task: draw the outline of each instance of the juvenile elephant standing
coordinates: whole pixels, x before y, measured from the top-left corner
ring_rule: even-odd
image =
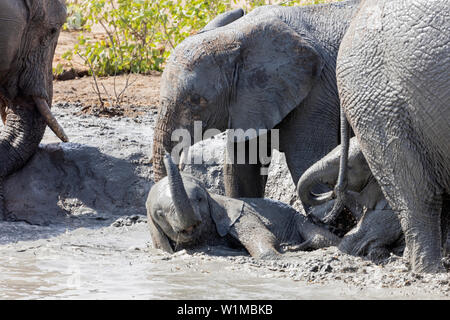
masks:
[[[364,0],[361,5],[341,44],[337,65],[337,79],[343,110],[355,133],[362,151],[390,206],[399,215],[406,242],[406,254],[414,271],[435,272],[444,270],[441,260],[448,227],[450,211],[450,47],[449,39],[450,29],[450,3],[445,0],[426,1],[422,0],[391,1],[387,0]]]
[[[338,49],[342,38],[360,1],[345,1],[338,3],[305,7],[292,7],[270,6],[261,7],[244,16],[242,10],[233,11],[218,17],[200,33],[188,38],[174,49],[164,71],[161,86],[161,103],[155,131],[153,158],[155,181],[162,179],[166,174],[163,162],[165,151],[171,152],[175,145],[171,134],[177,129],[186,129],[194,140],[194,121],[202,121],[201,136],[211,127],[222,131],[229,129],[279,129],[280,142],[279,149],[285,153],[288,166],[295,184],[306,169],[339,144],[339,99],[336,85],[335,66]],[[225,172],[225,186],[227,195],[234,197],[263,197],[265,180],[261,175],[261,161],[255,164],[237,164],[236,159],[229,159]],[[237,140],[236,144],[245,142]]]
[[[384,196],[367,163],[361,151],[355,136],[350,141],[347,164],[348,169],[347,180],[347,184],[348,202],[344,204],[352,213],[357,221],[361,217],[364,209],[374,209],[379,202],[385,200]],[[315,186],[322,184],[329,188],[333,188],[338,180],[341,150],[341,146],[338,146],[329,153],[306,170],[299,180],[297,187],[297,194],[306,210],[312,206],[319,206],[328,203],[328,210],[335,195],[333,191],[319,194],[312,192]]]
[[[41,140],[47,124],[64,142],[68,140],[63,130],[52,115],[50,109],[53,94],[52,83],[53,79],[52,70],[52,62],[60,30],[66,19],[66,8],[63,0],[1,0],[0,5],[0,113],[4,126],[0,133],[0,217],[5,214],[3,206],[2,181],[6,176],[21,168],[36,151]]]
[[[398,216],[389,206],[359,147],[356,137],[353,137],[350,141],[348,156],[347,193],[345,207],[350,210],[357,223],[353,228],[351,223],[343,227],[347,230],[351,228],[343,237],[339,245],[341,251],[358,256],[367,256],[374,261],[388,257],[391,251],[402,251],[404,247],[403,235]],[[317,220],[322,219],[336,203],[334,191],[315,195],[312,191],[317,184],[324,184],[330,188],[334,187],[338,179],[341,150],[339,145],[328,154],[305,171],[298,183],[297,190],[298,196],[306,210],[311,215]]]

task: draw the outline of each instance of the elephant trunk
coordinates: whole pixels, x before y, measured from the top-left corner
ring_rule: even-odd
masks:
[[[46,123],[36,108],[28,106],[17,106],[15,103],[8,106],[3,105],[1,114],[4,119],[4,127],[0,134],[0,178],[4,178],[15,171],[21,168],[36,151],[41,140],[42,140],[46,127]]]
[[[164,163],[167,173],[169,182],[169,186],[178,220],[178,226],[180,230],[174,230],[177,231],[182,231],[188,228],[196,225],[200,222],[200,218],[196,214],[193,208],[184,186],[182,178],[180,173],[177,167],[173,162],[169,154],[165,154],[164,159]]]
[[[313,188],[321,184],[325,184],[332,187],[338,178],[339,166],[339,154],[334,157],[327,157],[318,161],[307,170],[305,172],[301,177],[297,185],[297,194],[303,205],[308,206],[314,206],[323,204],[333,199],[334,193],[333,191],[317,194],[312,192]]]
[[[172,152],[172,143],[171,139],[172,133],[174,127],[175,119],[173,110],[168,108],[164,105],[161,105],[158,116],[158,119],[155,127],[153,149],[153,161],[154,181],[157,182],[163,178],[167,175],[166,168],[164,164],[164,160],[166,152]]]

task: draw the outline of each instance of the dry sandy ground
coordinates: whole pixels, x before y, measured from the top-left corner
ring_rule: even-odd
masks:
[[[93,108],[100,108],[100,100],[95,90],[95,83],[93,77],[88,76],[78,77],[77,75],[86,73],[88,69],[81,58],[76,55],[70,63],[63,59],[62,56],[65,52],[72,49],[77,40],[78,32],[61,32],[54,59],[53,66],[56,67],[59,63],[63,64],[65,72],[70,72],[71,68],[75,69],[75,74],[69,75],[70,81],[54,81],[54,101],[75,102],[82,102],[86,108],[86,111],[91,112]],[[106,107],[110,107],[114,103],[117,96],[124,90],[121,102],[126,115],[134,116],[136,115],[132,110],[128,113],[129,106],[143,106],[156,108],[159,101],[159,87],[161,75],[159,72],[153,72],[148,75],[122,75],[115,77],[98,78],[98,86],[103,101]],[[90,35],[95,38],[101,38],[105,35],[99,30]]]
[[[102,97],[105,104],[105,109],[103,114],[108,115],[108,110],[113,113],[118,112],[117,108],[109,108],[117,95],[126,87],[121,104],[121,111],[126,115],[135,116],[137,111],[136,107],[147,107],[157,109],[159,101],[159,89],[161,76],[158,72],[151,75],[123,75],[115,77],[109,77],[97,79],[102,92]],[[54,101],[62,101],[72,103],[83,103],[86,112],[93,112],[103,110],[101,109],[98,96],[93,89],[94,81],[92,77],[84,77],[65,81],[54,81]],[[127,79],[129,83],[127,88]]]

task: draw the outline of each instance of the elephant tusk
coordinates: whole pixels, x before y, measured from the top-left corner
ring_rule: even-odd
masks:
[[[5,109],[7,104],[5,100],[1,97],[0,98],[0,116],[4,125],[6,125],[6,119],[7,117]]]
[[[3,109],[4,108],[0,108],[0,114],[3,124],[6,125],[6,114]]]
[[[50,128],[56,135],[59,139],[64,142],[68,142],[69,140],[62,127],[61,127],[52,113],[45,99],[34,97],[34,101],[38,110],[45,120],[47,124]]]

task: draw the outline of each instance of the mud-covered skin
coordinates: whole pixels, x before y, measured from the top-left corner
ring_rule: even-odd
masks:
[[[240,14],[233,13],[233,20],[228,16],[222,17],[225,22],[218,27],[218,20],[214,21],[214,27],[207,26],[205,32],[189,37],[174,49],[168,61],[162,78],[161,89],[161,103],[155,131],[153,159],[156,183],[166,175],[163,159],[166,150],[171,153],[175,144],[172,140],[172,133],[177,129],[188,129],[193,140],[194,121],[202,121],[203,133],[212,128],[222,131],[229,129],[279,129],[281,151],[285,153],[292,178],[295,184],[307,168],[326,154],[339,143],[339,101],[335,78],[335,63],[340,42],[360,1],[344,1],[331,4],[301,7],[266,6],[258,8],[239,18]],[[266,178],[260,174],[262,163],[250,164],[237,164],[227,160],[224,179],[227,195],[237,198],[244,197],[263,197]]]
[[[63,0],[5,0],[0,2],[0,113],[4,126],[0,130],[0,185],[5,177],[18,170],[25,164],[36,151],[43,136],[47,124],[54,130],[59,131],[59,136],[67,140],[63,131],[51,114],[50,109],[52,102],[53,88],[52,61],[60,30],[66,19],[66,8]],[[3,201],[3,195],[0,194],[0,215],[6,216]]]
[[[281,243],[289,250],[298,250],[315,249],[339,244],[339,238],[327,230],[315,225],[304,216],[286,204],[268,199],[246,198],[236,199],[208,193],[202,186],[200,181],[185,173],[180,174],[181,179],[192,209],[177,209],[174,203],[180,195],[176,193],[175,200],[170,186],[172,169],[168,169],[169,176],[164,178],[152,187],[146,203],[149,227],[154,247],[170,252],[185,248],[193,247],[206,244],[212,245],[221,243],[233,246],[237,243],[241,245],[255,258],[275,258],[279,256]],[[172,180],[179,183],[177,178]]]
[[[347,194],[345,206],[351,211],[358,224],[344,235],[339,247],[344,252],[358,256],[366,256],[373,260],[379,260],[387,257],[392,248],[402,250],[400,240],[403,236],[398,216],[389,206],[362,153],[355,136],[350,141],[348,157]],[[335,196],[333,192],[317,195],[312,192],[313,188],[320,184],[324,184],[331,188],[335,185],[338,178],[340,162],[341,149],[339,145],[327,155],[312,166],[301,176],[297,188],[297,192],[300,199],[311,215],[320,221],[329,213],[335,202]]]
[[[353,137],[350,141],[348,160],[347,189],[348,196],[346,205],[358,221],[361,216],[364,208],[370,209],[374,209],[377,203],[385,199],[377,182],[374,178],[358,144],[356,137]],[[298,183],[297,188],[297,194],[303,205],[307,208],[313,206],[321,205],[335,198],[335,194],[331,191],[327,193],[317,194],[313,193],[314,188],[321,184],[323,184],[332,189],[335,185],[338,178],[340,162],[341,148],[339,145],[328,154],[313,165],[303,174]]]
[[[7,218],[7,211],[5,206],[4,197],[4,178],[1,178],[0,176],[0,220],[6,220]]]
[[[341,44],[337,65],[337,79],[342,106],[359,142],[362,151],[389,204],[399,216],[405,236],[407,256],[415,272],[438,272],[444,270],[441,260],[449,212],[448,197],[450,190],[450,98],[449,94],[450,60],[450,45],[447,38],[450,31],[449,2],[444,0],[428,1],[421,0],[385,1],[363,1]]]
[[[403,251],[404,245],[404,239],[399,218],[396,214],[389,206],[384,199],[374,209],[366,210],[356,226],[344,236],[338,247],[343,252],[357,256],[365,256],[374,261],[379,261],[388,257],[391,252],[399,253]]]

